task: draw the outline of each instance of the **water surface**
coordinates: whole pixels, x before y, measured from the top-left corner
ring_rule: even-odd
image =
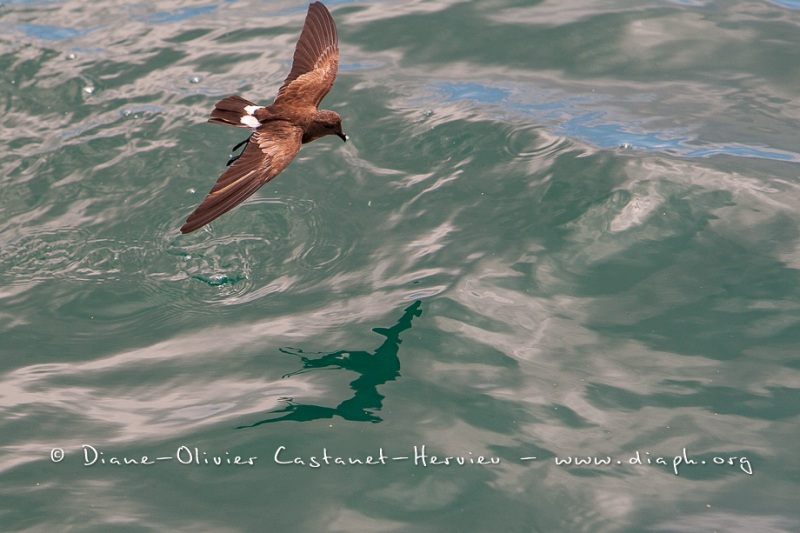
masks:
[[[329,1],[339,28],[341,63],[338,80],[323,104],[341,114],[350,142],[327,138],[305,146],[289,168],[247,202],[200,231],[184,236],[177,230],[214,182],[243,131],[205,123],[215,100],[233,93],[269,103],[288,71],[307,5],[294,2],[123,2],[11,1],[0,8],[0,91],[3,98],[0,215],[0,522],[4,531],[796,531],[800,392],[800,154],[796,140],[800,124],[800,11],[797,2],[577,2]]]

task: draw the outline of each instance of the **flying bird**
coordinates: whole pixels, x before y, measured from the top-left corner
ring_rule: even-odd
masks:
[[[304,25],[295,49],[292,67],[272,104],[263,107],[236,95],[227,97],[216,103],[208,122],[252,129],[252,133],[247,139],[234,147],[233,151],[244,145],[242,152],[228,161],[228,167],[220,176],[204,200],[190,215],[180,230],[184,234],[197,230],[238,205],[286,168],[300,149],[301,145],[327,135],[336,135],[346,142],[347,137],[342,130],[340,115],[332,111],[318,109],[319,104],[332,87],[337,73],[339,56],[337,30],[331,14],[321,2],[314,2],[309,6]]]

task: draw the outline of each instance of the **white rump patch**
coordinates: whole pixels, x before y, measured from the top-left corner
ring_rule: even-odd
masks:
[[[256,110],[261,109],[264,107],[262,106],[248,105],[250,106],[245,106],[244,109],[245,113],[252,116],[255,112]]]
[[[245,115],[240,118],[240,122],[244,125],[250,128],[259,128],[260,124],[259,120],[253,116],[249,115]],[[253,107],[252,105],[247,107]]]

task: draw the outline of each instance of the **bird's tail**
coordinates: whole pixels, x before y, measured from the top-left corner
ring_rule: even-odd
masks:
[[[211,117],[208,122],[222,124],[240,127],[250,127],[257,126],[258,122],[252,114],[261,107],[239,96],[234,95],[225,98],[219,101],[215,104],[215,108],[211,113]]]

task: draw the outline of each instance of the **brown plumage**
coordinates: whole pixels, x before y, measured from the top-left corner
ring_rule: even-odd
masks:
[[[286,168],[304,143],[332,134],[346,141],[348,137],[342,132],[340,116],[336,112],[316,109],[332,87],[338,68],[338,39],[334,21],[326,7],[321,2],[314,2],[309,7],[303,28],[294,53],[292,68],[271,106],[259,106],[239,96],[229,96],[216,103],[209,122],[253,129],[252,133],[240,155],[230,160],[228,169],[224,171],[203,201],[188,218],[181,228],[181,233],[188,233],[202,227],[239,204]]]

